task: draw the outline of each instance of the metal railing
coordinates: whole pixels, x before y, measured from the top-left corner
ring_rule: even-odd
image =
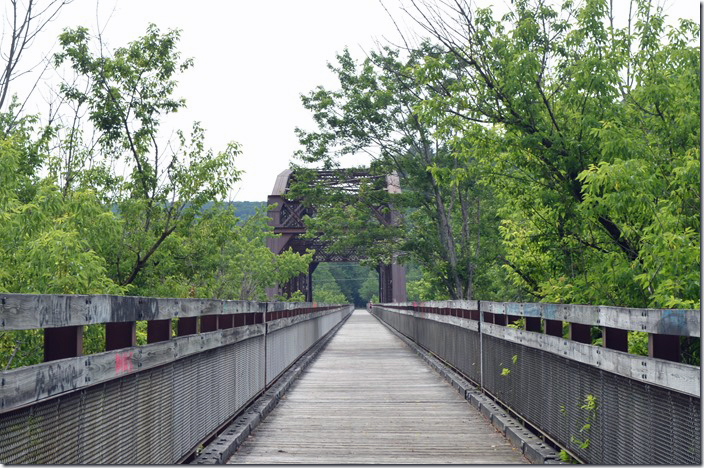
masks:
[[[182,461],[240,412],[304,352],[352,313],[352,306],[308,303],[266,303],[235,301],[105,296],[0,294],[0,331],[44,329],[44,363],[0,372],[0,464],[173,464]],[[105,352],[81,356],[83,326],[105,323]],[[148,345],[136,346],[136,321],[147,320]]]
[[[700,367],[679,362],[680,337],[700,338],[700,312],[695,310],[630,309],[614,307],[534,303],[505,303],[482,301],[437,301],[421,303],[380,304],[372,307],[373,315],[437,356],[469,379],[508,410],[582,462],[602,464],[701,464]],[[628,331],[647,333],[649,357],[628,353]],[[599,347],[592,344],[594,337],[602,335]]]

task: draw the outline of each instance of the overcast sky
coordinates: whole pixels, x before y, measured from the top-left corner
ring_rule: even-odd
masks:
[[[154,22],[164,31],[170,28],[182,29],[180,49],[183,57],[192,57],[196,65],[181,76],[177,95],[186,99],[187,107],[168,126],[188,130],[192,121],[199,120],[207,132],[207,144],[217,151],[233,140],[241,144],[243,152],[236,165],[244,171],[243,180],[231,192],[232,199],[264,201],[272,189],[276,175],[288,167],[292,154],[299,147],[293,131],[296,126],[313,129],[312,120],[301,104],[299,96],[320,84],[335,88],[336,81],[325,65],[347,46],[358,59],[374,47],[375,40],[399,40],[394,26],[378,0],[239,0],[235,1],[151,0],[74,0],[32,46],[32,54],[46,54],[58,51],[55,38],[63,28],[81,25],[93,30],[104,26],[104,39],[111,48],[122,46],[144,33],[149,22]],[[665,0],[670,17],[685,17],[699,21],[699,2],[694,0]],[[403,25],[403,15],[396,6],[396,0],[385,0],[387,7]],[[46,112],[46,106],[41,99],[36,99],[29,112]],[[32,80],[27,80],[11,90],[20,93]],[[501,7],[505,0],[479,1],[482,5],[492,3]],[[36,60],[37,55],[28,55],[28,60]],[[361,165],[365,160],[349,161]],[[625,0],[613,1],[626,4]]]

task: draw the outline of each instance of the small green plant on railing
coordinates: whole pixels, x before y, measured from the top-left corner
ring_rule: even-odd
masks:
[[[525,322],[526,322],[524,317],[522,317],[518,319],[511,323],[507,324],[507,327],[511,328],[524,330],[525,328]]]
[[[571,436],[571,442],[578,444],[581,449],[587,449],[590,444],[589,434],[591,429],[592,424],[596,421],[598,405],[596,398],[591,394],[587,394],[583,403],[580,407],[580,409],[585,410],[587,414],[585,422],[579,431],[583,438],[579,438],[575,436]]]
[[[506,376],[510,374],[511,372],[510,368],[502,367],[501,376]],[[515,365],[517,363],[518,355],[513,355],[512,358],[512,363]],[[498,365],[503,366],[503,362]]]

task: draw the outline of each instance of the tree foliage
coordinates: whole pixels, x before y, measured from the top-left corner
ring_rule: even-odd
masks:
[[[322,163],[323,167],[336,167],[342,157],[363,152],[372,155],[373,161],[368,171],[382,183],[362,185],[357,193],[315,188],[308,180],[293,187],[291,194],[322,208],[315,219],[307,220],[307,227],[335,247],[356,249],[371,259],[370,264],[389,263],[401,253],[400,260],[417,263],[453,298],[469,298],[475,295],[476,276],[484,274],[476,267],[491,250],[481,251],[481,235],[498,237],[498,229],[475,221],[493,216],[490,188],[479,185],[476,175],[458,169],[461,163],[453,136],[436,133],[436,126],[420,120],[416,107],[435,92],[421,85],[408,71],[421,64],[426,56],[438,53],[436,47],[426,44],[420,50],[412,51],[405,60],[398,51],[387,46],[358,65],[347,50],[337,57],[337,64],[329,66],[339,79],[340,89],[332,91],[318,88],[302,98],[304,106],[313,112],[318,129],[311,133],[298,128],[297,133],[304,148],[296,154],[304,163]],[[402,193],[387,193],[383,183],[388,174],[397,174],[401,179]],[[396,223],[390,223],[389,208],[398,210],[405,215]]]
[[[452,89],[443,90],[437,98],[425,100],[418,109],[423,119],[445,122],[441,125],[483,141],[493,150],[479,153],[477,162],[493,173],[491,180],[502,203],[499,212],[508,268],[516,284],[528,286],[534,295],[548,301],[660,307],[699,307],[699,150],[700,123],[698,115],[699,73],[698,27],[685,19],[676,26],[665,26],[663,10],[638,0],[626,26],[618,28],[607,1],[593,0],[578,5],[568,0],[556,8],[541,2],[517,1],[513,11],[496,20],[489,9],[471,10],[456,2],[456,27],[449,33],[438,16],[425,15],[427,32],[442,45],[445,53],[415,68],[415,75],[430,85],[429,75],[456,76]],[[430,7],[415,3],[420,15]],[[476,155],[476,144],[466,150]]]
[[[318,88],[302,99],[319,127],[315,132],[299,131],[302,161],[332,166],[343,156],[365,151],[373,155],[372,169],[399,172],[405,196],[393,199],[395,206],[403,206],[403,241],[395,247],[423,267],[424,295],[441,284],[450,297],[509,300],[532,298],[552,302],[593,303],[640,307],[697,308],[700,304],[700,207],[699,29],[686,19],[673,26],[666,25],[663,9],[646,0],[633,0],[629,15],[621,26],[606,0],[549,4],[540,0],[517,0],[500,19],[488,8],[477,8],[463,0],[435,3],[413,0],[406,10],[428,36],[412,48],[381,47],[358,66],[347,52],[338,57],[339,66],[330,66],[340,80],[340,90],[330,91]]]
[[[185,106],[185,100],[174,97],[178,74],[192,65],[192,60],[182,60],[177,49],[179,31],[161,32],[152,24],[145,35],[111,53],[84,28],[65,30],[59,39],[62,49],[55,57],[55,67],[66,66],[75,76],[60,87],[66,113],[59,118],[21,115],[17,98],[0,119],[4,132],[0,138],[0,291],[13,293],[98,294],[128,294],[158,297],[186,297],[265,300],[265,289],[308,270],[312,253],[273,255],[264,242],[274,235],[265,215],[266,205],[240,219],[224,198],[241,173],[233,164],[240,151],[237,143],[231,143],[219,153],[205,148],[205,130],[195,122],[189,134],[176,130],[176,139],[163,140],[161,128],[165,118]],[[43,331],[0,332],[0,369],[42,362]],[[95,324],[84,328],[84,353],[104,350],[105,328]],[[138,342],[145,341],[145,323],[138,324]]]

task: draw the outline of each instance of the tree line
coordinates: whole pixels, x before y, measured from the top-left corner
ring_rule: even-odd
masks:
[[[404,37],[403,45],[380,44],[359,62],[345,49],[329,67],[339,80],[338,89],[318,87],[301,97],[316,122],[315,129],[296,129],[301,144],[295,167],[339,168],[342,157],[368,153],[372,174],[398,173],[402,183],[400,195],[364,186],[356,195],[317,190],[304,176],[293,192],[318,207],[318,217],[307,221],[309,228],[324,233],[324,239],[343,249],[353,245],[367,253],[370,265],[389,261],[392,255],[421,268],[422,278],[408,285],[421,299],[469,299],[559,302],[659,308],[700,308],[700,74],[699,26],[683,18],[669,26],[663,9],[646,0],[631,0],[628,18],[615,18],[613,3],[606,0],[547,2],[540,0],[515,0],[504,16],[462,0],[435,2],[412,0],[404,5],[407,16],[424,32],[416,37]],[[382,226],[374,222],[371,207],[392,206],[403,214],[397,226]]]
[[[266,205],[242,207],[242,215],[226,198],[233,184],[243,176],[235,165],[242,150],[234,140],[218,152],[205,147],[205,129],[196,121],[189,129],[163,129],[164,120],[187,105],[177,94],[178,75],[193,66],[193,60],[180,56],[178,30],[162,31],[152,23],[144,35],[121,47],[110,49],[104,45],[100,34],[81,27],[64,30],[59,37],[60,50],[45,65],[58,71],[62,82],[50,92],[46,112],[32,116],[24,111],[28,96],[20,96],[11,90],[23,74],[21,58],[35,38],[68,1],[13,1],[7,7],[14,19],[8,40],[0,46],[4,64],[0,82],[0,293],[105,294],[257,300],[266,300],[265,289],[306,271],[313,253],[298,254],[288,251],[276,256],[265,246],[265,239],[274,235],[266,217]],[[0,332],[0,370],[41,362],[43,331]],[[104,347],[104,328],[97,325],[84,328],[84,352],[95,352]],[[146,340],[146,323],[138,323],[137,339],[140,343]]]

